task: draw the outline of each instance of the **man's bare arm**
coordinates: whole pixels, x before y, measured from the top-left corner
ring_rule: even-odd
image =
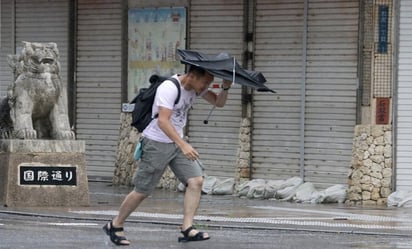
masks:
[[[223,89],[222,89],[219,94],[217,94],[211,91],[206,92],[202,97],[211,104],[217,107],[223,107],[226,103],[227,98],[228,94],[228,90],[230,87],[232,83],[233,82],[227,81],[229,80],[224,80],[222,86]],[[228,89],[226,90],[222,90],[224,89]]]

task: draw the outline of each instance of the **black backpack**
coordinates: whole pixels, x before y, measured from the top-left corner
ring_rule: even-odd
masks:
[[[165,80],[171,80],[176,86],[178,90],[178,95],[174,103],[175,105],[179,102],[181,93],[180,85],[178,81],[174,78],[157,75],[152,75],[149,80],[150,84],[149,88],[144,88],[140,89],[138,95],[130,102],[135,104],[134,109],[132,113],[132,121],[131,125],[137,129],[141,133],[149,124],[153,119],[158,117],[158,113],[152,119],[152,108],[157,89]]]

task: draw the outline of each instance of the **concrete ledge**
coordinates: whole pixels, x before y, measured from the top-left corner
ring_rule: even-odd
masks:
[[[1,140],[0,145],[0,202],[5,205],[10,206],[88,206],[89,202],[88,183],[86,169],[85,152],[85,141],[57,140]],[[27,168],[31,168],[28,173],[26,178]]]
[[[66,153],[70,152],[85,153],[85,141],[73,140],[21,140],[13,139],[11,140],[0,140],[0,152],[21,153],[33,153],[31,152],[47,153],[51,152],[58,153]]]

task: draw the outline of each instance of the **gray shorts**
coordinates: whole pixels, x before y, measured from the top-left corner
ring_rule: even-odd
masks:
[[[164,143],[151,140],[147,138],[142,138],[142,152],[140,165],[134,176],[133,181],[135,186],[134,190],[143,194],[150,195],[156,187],[168,164],[175,175],[182,183],[186,184],[188,179],[195,177],[202,176],[202,168],[196,163],[186,158],[180,149],[176,145],[175,143]]]

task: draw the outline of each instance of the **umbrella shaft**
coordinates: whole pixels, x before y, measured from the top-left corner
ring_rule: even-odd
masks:
[[[211,110],[210,110],[208,115],[206,119],[204,120],[204,124],[208,124],[208,121],[212,113],[216,107],[215,104]]]
[[[233,70],[232,79],[232,85],[235,81],[235,74],[236,72],[235,67],[236,63],[235,65],[236,61],[234,57],[233,59],[233,68],[232,72]],[[206,119],[205,121],[204,119],[204,124],[208,124],[209,119],[212,113],[216,107],[216,106],[215,104],[211,110],[210,110],[208,115]]]
[[[232,84],[235,83],[235,75],[236,71],[235,68],[236,64],[236,60],[234,56],[233,59],[233,68],[232,72],[233,70],[232,76],[233,74],[232,80]]]

